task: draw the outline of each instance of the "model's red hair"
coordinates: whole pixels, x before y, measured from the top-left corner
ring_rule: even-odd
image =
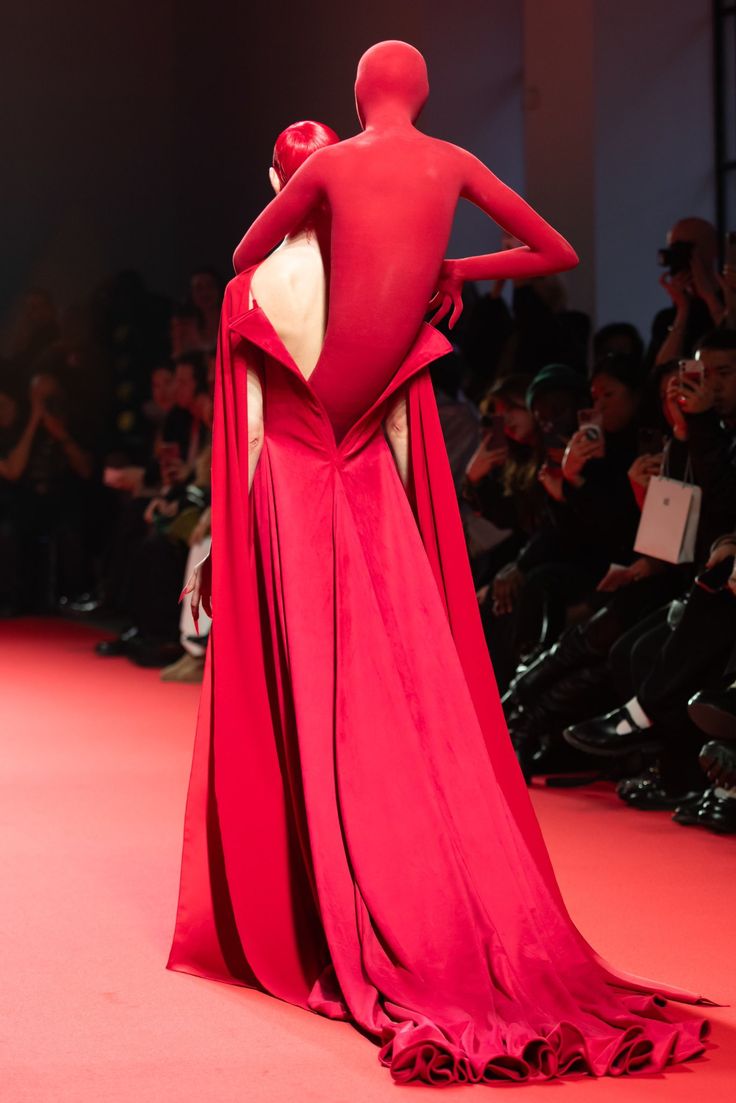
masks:
[[[338,135],[326,125],[310,120],[295,122],[280,133],[274,147],[272,165],[283,186],[311,154],[323,147],[337,143],[339,139]]]

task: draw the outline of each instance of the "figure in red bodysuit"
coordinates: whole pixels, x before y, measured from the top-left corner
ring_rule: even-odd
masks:
[[[438,318],[453,306],[452,325],[461,310],[460,293],[464,280],[536,276],[573,267],[579,261],[572,246],[511,189],[466,150],[423,134],[413,126],[429,94],[427,71],[422,54],[404,42],[380,42],[361,57],[354,91],[363,133],[318,152],[306,162],[248,230],[233,256],[237,273],[260,260],[320,202],[326,201],[332,218],[328,323],[323,352],[309,382],[330,415],[338,441],[386,384],[414,341],[435,291]],[[488,255],[443,262],[458,200],[462,197],[474,202],[525,246]]]
[[[429,302],[457,316],[463,278],[546,273],[573,265],[576,254],[558,234],[468,153],[419,134],[412,125],[428,92],[422,57],[405,44],[387,43],[369,50],[358,71],[357,98],[366,133],[312,154],[250,230],[235,255],[240,272],[225,290],[218,345],[212,461],[212,628],[208,647],[186,811],[179,903],[168,967],[261,990],[316,1013],[354,1023],[379,1046],[378,1058],[397,1082],[474,1083],[547,1079],[570,1070],[605,1076],[664,1067],[702,1053],[710,1023],[698,1016],[671,1018],[665,999],[711,1003],[697,994],[624,972],[597,955],[569,917],[508,735],[485,641],[428,366],[450,347],[445,337],[422,320]],[[329,300],[324,346],[307,378],[254,293],[254,275],[264,255],[322,202],[331,217]],[[456,199],[469,196],[527,245],[487,257],[442,262]],[[253,474],[249,380],[255,374],[262,384],[263,426],[253,435],[261,451]],[[406,413],[405,439],[388,423],[400,394]]]

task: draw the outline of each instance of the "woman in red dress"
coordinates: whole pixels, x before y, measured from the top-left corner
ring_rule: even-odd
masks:
[[[673,1017],[666,1000],[712,1003],[699,995],[623,972],[602,959],[578,932],[564,905],[508,735],[485,643],[428,367],[450,344],[423,320],[429,301],[457,317],[462,280],[556,272],[578,262],[570,244],[469,153],[421,134],[413,125],[428,93],[424,60],[410,45],[391,42],[373,47],[360,62],[355,93],[364,133],[311,154],[250,229],[235,254],[239,274],[227,287],[221,319],[213,437],[211,578],[196,581],[213,595],[213,615],[187,804],[179,904],[168,968],[249,986],[329,1017],[351,1021],[380,1046],[378,1056],[397,1082],[445,1083],[539,1080],[578,1070],[594,1076],[659,1069],[702,1053],[710,1022],[700,1017]],[[253,291],[263,258],[280,240],[329,212],[329,305],[323,346],[309,372],[302,369]],[[442,262],[456,201],[464,194],[526,245],[489,256]]]

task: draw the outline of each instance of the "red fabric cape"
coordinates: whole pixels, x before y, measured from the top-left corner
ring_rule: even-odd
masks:
[[[259,622],[252,540],[252,501],[248,496],[247,367],[258,367],[264,351],[299,372],[263,313],[248,307],[251,268],[229,283],[222,310],[217,353],[212,466],[212,587],[214,620],[208,644],[185,815],[180,887],[174,937],[166,968],[255,987],[304,1006],[320,968],[319,953],[306,945],[292,911],[294,886],[288,882],[289,812],[272,727],[264,673],[263,641]],[[407,383],[410,447],[410,502],[441,596],[497,778],[521,832],[547,883],[566,912],[532,805],[510,741],[483,632],[456,497],[428,365],[450,349],[449,341],[425,324],[387,391]],[[714,1003],[699,995],[620,971],[589,949],[612,985],[691,1003]]]

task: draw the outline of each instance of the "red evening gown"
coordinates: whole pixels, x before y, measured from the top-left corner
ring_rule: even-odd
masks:
[[[213,615],[186,808],[179,903],[168,968],[258,989],[322,1015],[353,1022],[379,1046],[378,1058],[396,1080],[433,1083],[541,1080],[575,1070],[595,1076],[656,1069],[702,1054],[710,1022],[699,1016],[674,1018],[666,1000],[712,1003],[701,996],[616,970],[588,945],[566,911],[506,728],[485,644],[428,365],[450,347],[443,335],[426,325],[384,391],[338,443],[323,407],[258,305],[249,308],[250,268],[232,281],[226,291],[218,347],[213,446]],[[382,428],[387,401],[403,383],[407,388],[410,440],[410,484],[404,490]],[[264,399],[265,441],[249,496],[246,368],[260,373]]]

